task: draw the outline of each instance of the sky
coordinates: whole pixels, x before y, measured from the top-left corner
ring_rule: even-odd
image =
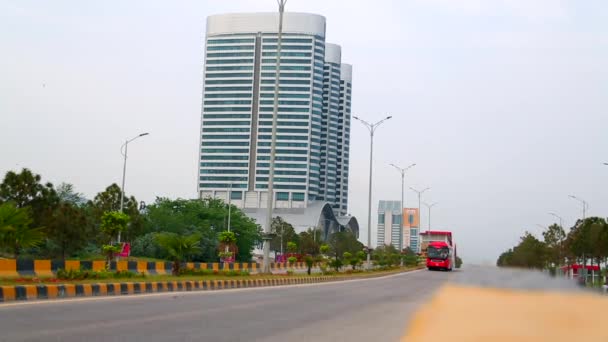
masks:
[[[493,264],[500,253],[515,244],[526,230],[540,237],[541,228],[556,221],[547,212],[560,214],[569,228],[581,214],[581,204],[567,196],[573,194],[589,202],[588,215],[608,216],[608,137],[608,2],[601,0],[405,0],[349,1],[287,0],[286,10],[321,14],[327,18],[327,41],[342,45],[342,60],[353,65],[353,114],[372,122],[391,114],[393,118],[378,128],[374,143],[372,243],[376,241],[375,215],[378,200],[400,200],[400,174],[388,164],[418,164],[406,175],[406,187],[432,188],[423,195],[423,201],[438,202],[432,213],[432,230],[452,230],[464,262]],[[151,134],[129,145],[126,193],[150,204],[157,196],[192,198],[196,196],[205,24],[207,15],[234,12],[276,11],[276,0],[86,1],[0,1],[0,174],[27,167],[55,184],[69,182],[90,199],[113,182],[120,183],[122,172],[120,147],[124,140],[145,131]],[[362,241],[367,241],[367,218],[369,151],[369,133],[358,121],[352,124],[349,211],[359,219]],[[417,207],[416,194],[406,191],[406,206]],[[422,209],[422,229],[428,228],[427,210]]]

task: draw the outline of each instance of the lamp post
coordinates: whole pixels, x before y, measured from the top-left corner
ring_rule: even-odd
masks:
[[[368,205],[368,237],[367,246],[368,250],[367,257],[367,269],[371,268],[370,267],[370,263],[371,257],[369,251],[371,248],[371,215],[372,193],[372,177],[373,169],[372,171],[373,161],[373,143],[374,133],[378,126],[383,123],[383,122],[392,118],[392,116],[388,116],[381,120],[375,123],[370,123],[357,117],[358,116],[353,116],[353,118],[363,123],[370,133],[370,151],[369,182]]]
[[[582,223],[583,225],[586,218],[586,214],[587,202],[584,200],[573,195],[569,195],[569,197],[578,201],[582,204]],[[581,271],[581,275],[580,273],[579,276],[584,275],[585,277],[583,281],[586,285],[586,274],[585,270],[586,262],[585,254],[583,252],[583,263]]]
[[[417,164],[414,163],[405,168],[402,168],[394,164],[389,164],[398,170],[400,172],[401,176],[401,214],[402,220],[400,230],[400,251],[402,251],[404,247],[404,239],[403,228],[404,224],[403,209],[405,206],[405,190],[404,192],[405,183],[404,179],[405,179],[405,172]]]
[[[431,204],[429,204],[425,202],[426,203],[422,203],[428,208],[428,219],[427,232],[431,230],[431,211],[432,207],[439,203],[437,202],[435,202]]]
[[[563,244],[563,236],[560,236],[559,242],[559,246],[558,255],[559,261],[558,266],[561,265],[561,264],[563,260],[562,256]],[[563,232],[563,221],[562,217],[553,212],[549,212],[548,214],[555,217],[559,219],[559,222],[560,228]]]
[[[126,174],[127,158],[128,144],[133,141],[139,138],[150,134],[148,133],[142,133],[130,139],[126,140],[124,144],[121,147],[121,153],[124,157],[123,167],[122,182],[121,190],[120,207],[120,212],[123,212],[124,204],[125,184]],[[119,231],[117,242],[120,243],[121,241],[121,235]],[[124,147],[124,151],[123,153],[123,149]]]
[[[586,210],[588,206],[588,203],[584,200],[573,195],[569,195],[569,197],[578,201],[582,204],[582,217],[583,221],[585,220],[586,216]]]
[[[420,220],[421,215],[420,211],[421,207],[421,195],[428,190],[430,190],[430,187],[428,187],[420,191],[412,187],[410,187],[411,190],[417,193],[418,197],[418,216],[419,220],[418,225],[418,236],[419,236],[421,225],[421,218]],[[418,248],[417,248],[418,250],[420,246],[420,242],[418,238]]]
[[[548,214],[553,216],[559,219],[560,228],[564,229],[563,228],[563,221],[562,217],[552,212],[548,213]]]
[[[267,222],[263,237],[263,258],[262,273],[268,274],[271,273],[270,266],[270,242],[272,238],[271,235],[272,213],[274,201],[274,195],[273,191],[274,179],[275,157],[276,147],[277,119],[278,105],[279,89],[282,40],[283,18],[285,6],[287,0],[276,0],[279,8],[279,18],[277,44],[275,75],[274,104],[272,122],[271,144],[270,148],[269,165],[269,171],[267,193]]]
[[[232,190],[232,183],[230,183],[228,195],[228,219],[227,228],[230,233],[231,230],[231,200],[232,194],[231,196]]]

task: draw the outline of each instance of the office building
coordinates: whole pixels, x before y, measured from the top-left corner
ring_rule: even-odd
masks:
[[[401,250],[401,231],[403,231],[401,201],[390,201],[380,200],[378,207],[377,238],[377,246],[388,245],[392,245],[399,250]]]
[[[407,234],[406,243],[414,252],[420,252],[420,230],[419,232],[420,220],[419,212],[418,208],[404,208],[404,218],[405,216],[404,225],[404,232]]]
[[[228,200],[229,195],[232,203],[250,213],[259,212],[267,205],[270,151],[277,51],[278,13],[245,13],[208,16],[205,43],[205,61],[199,163],[198,193],[202,197],[210,196]],[[326,20],[322,15],[286,12],[284,16],[279,87],[279,99],[274,185],[274,207],[278,210],[292,209],[300,212],[310,207],[321,208],[327,204],[336,212],[318,220],[335,220],[346,215],[348,206],[348,184],[352,82],[352,66],[342,63],[340,46],[325,42]]]

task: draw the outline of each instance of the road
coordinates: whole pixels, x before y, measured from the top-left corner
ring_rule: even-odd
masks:
[[[201,292],[188,292],[118,297],[105,297],[0,305],[0,341],[263,341],[398,341],[405,333],[409,319],[420,308],[431,307],[427,300],[446,282],[480,288],[548,289],[562,291],[580,291],[573,282],[552,280],[540,273],[481,267],[469,267],[461,271],[441,272],[418,271],[381,278],[330,283],[279,287]],[[465,301],[462,311],[471,312]]]
[[[452,277],[456,273],[417,271],[384,278],[320,284],[251,289],[242,289],[211,292],[194,292],[112,298],[99,298],[13,305],[0,305],[0,341],[254,341],[397,341],[403,335],[408,318],[446,279]]]

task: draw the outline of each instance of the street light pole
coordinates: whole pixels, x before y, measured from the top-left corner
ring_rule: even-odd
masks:
[[[267,223],[265,227],[263,239],[263,258],[262,273],[268,274],[271,273],[270,266],[270,238],[272,219],[272,213],[274,201],[274,194],[273,190],[275,161],[278,105],[280,74],[282,40],[283,18],[285,6],[287,0],[276,0],[279,8],[279,19],[277,43],[276,63],[275,72],[274,106],[272,121],[272,126],[268,181],[267,194]]]
[[[431,230],[431,211],[432,207],[439,203],[437,202],[435,202],[431,204],[426,203],[422,203],[428,208],[428,219],[427,232]]]
[[[549,215],[551,215],[559,219],[560,228],[564,229],[563,228],[563,221],[562,217],[552,212],[550,212]]]
[[[418,220],[419,218],[418,227],[418,235],[419,237],[421,226],[421,212],[420,214],[421,206],[421,194],[430,189],[430,187],[428,187],[420,191],[412,187],[408,187],[413,191],[416,192],[418,196]],[[420,246],[420,242],[422,242],[418,240],[418,249]]]
[[[128,144],[133,141],[139,138],[150,134],[148,133],[142,133],[132,138],[127,140],[121,147],[121,153],[124,157],[123,165],[122,182],[121,189],[120,208],[120,212],[123,212],[124,208],[125,183],[126,175],[127,158]],[[121,241],[121,235],[119,231],[117,241],[119,244]],[[124,147],[124,153],[122,152]]]
[[[232,187],[232,183],[230,183],[229,191],[228,196],[228,222],[227,226],[229,233],[231,230],[231,199]]]
[[[400,246],[399,250],[402,251],[404,247],[404,236],[403,232],[404,220],[403,210],[405,206],[405,193],[404,189],[405,185],[405,175],[406,171],[416,165],[415,163],[414,163],[405,168],[402,168],[394,164],[389,164],[398,170],[400,172],[401,176],[401,214],[402,220],[400,230]]]
[[[581,202],[582,206],[582,223],[583,225],[586,218],[586,214],[587,202],[584,200],[573,195],[569,195],[569,197],[578,201]],[[584,273],[585,275],[584,283],[586,284],[586,271],[585,273],[586,262],[585,253],[583,253],[583,263],[580,276]]]
[[[392,118],[392,116],[388,116],[381,120],[375,123],[370,123],[357,117],[358,116],[353,116],[353,118],[363,123],[370,133],[370,150],[369,181],[368,204],[368,237],[367,246],[368,250],[367,257],[367,269],[370,269],[371,253],[370,255],[371,245],[371,216],[372,194],[372,178],[373,168],[372,170],[373,162],[373,141],[374,133],[378,126],[383,123],[383,122]]]
[[[586,218],[586,208],[588,207],[588,203],[584,200],[573,195],[569,195],[569,197],[578,201],[581,202],[582,206],[583,223]]]

